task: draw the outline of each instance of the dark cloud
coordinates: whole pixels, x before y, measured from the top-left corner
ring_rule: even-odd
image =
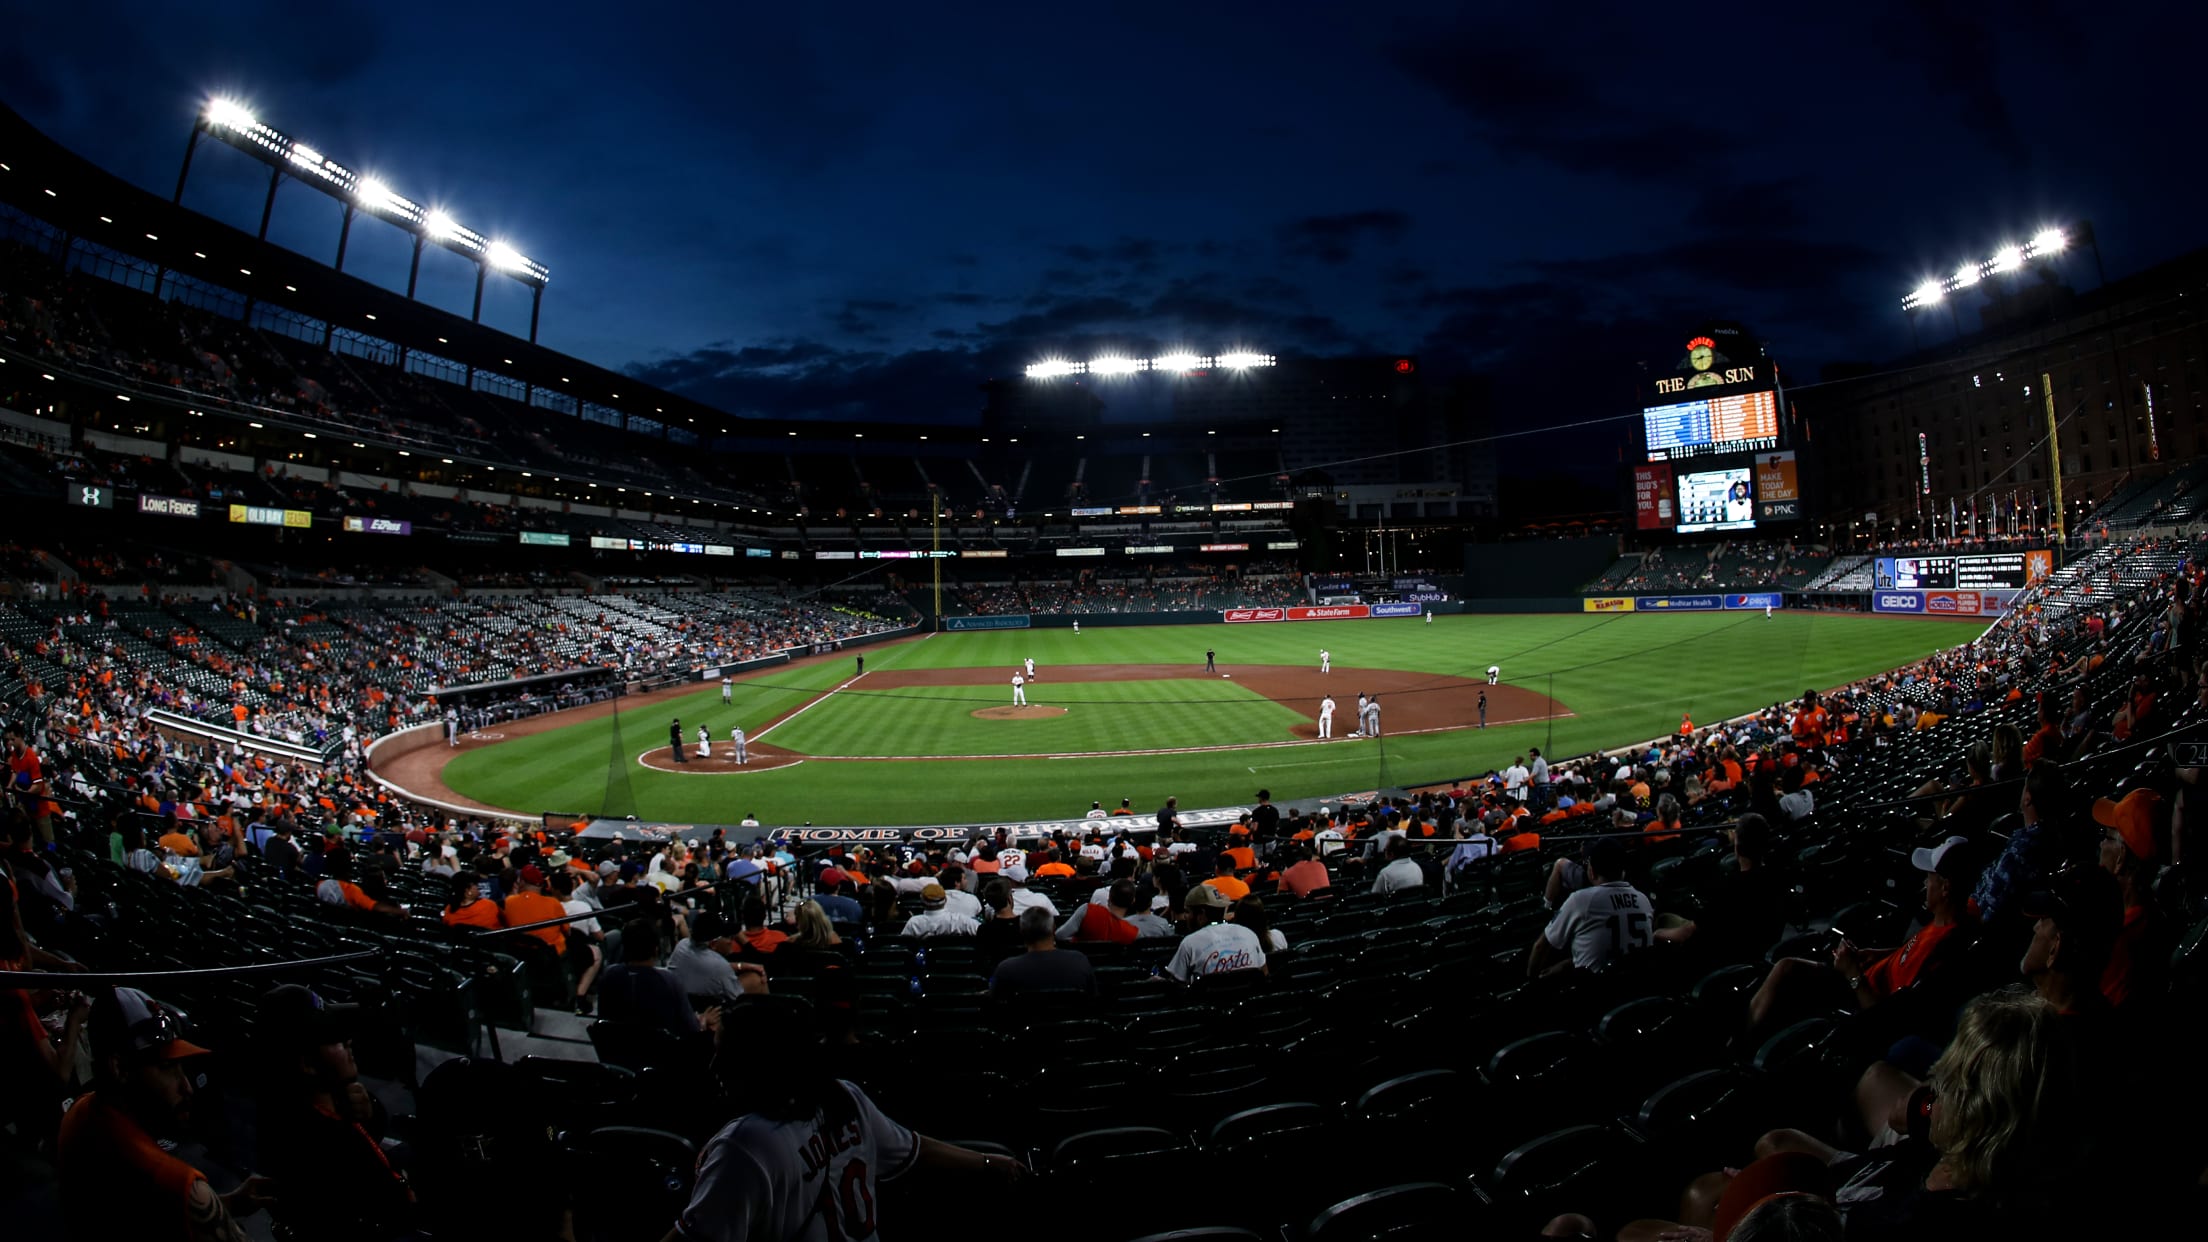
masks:
[[[1057,254],[1080,265],[1129,270],[1145,274],[1155,273],[1163,269],[1165,258],[1174,247],[1155,239],[1122,236],[1109,244],[1097,245],[1076,243],[1062,244],[1051,248]]]
[[[1888,7],[1889,21],[1879,23],[1875,37],[1897,60],[1918,62],[1931,93],[1954,101],[1962,127],[2011,168],[2022,169],[2029,163],[2028,147],[2018,129],[1998,76],[2005,59],[1996,24],[2012,28],[2020,20],[2037,24],[2062,19],[2045,4],[2018,5],[2013,8],[1989,8],[1963,0],[1912,0]]]
[[[1411,217],[1405,212],[1389,209],[1370,209],[1349,213],[1307,216],[1282,226],[1280,236],[1283,251],[1292,256],[1311,259],[1328,264],[1346,264],[1354,255],[1358,247],[1368,240],[1389,243],[1400,241],[1411,225]]]
[[[1534,261],[1526,266],[1556,281],[1592,282],[1626,292],[1695,287],[1714,293],[1771,293],[1829,289],[1865,265],[1887,263],[1887,256],[1853,242],[1734,236],[1701,238],[1644,251],[1622,252],[1593,258]]]

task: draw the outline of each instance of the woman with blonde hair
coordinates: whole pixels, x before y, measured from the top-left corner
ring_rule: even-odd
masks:
[[[844,943],[821,906],[815,901],[807,900],[794,910],[793,919],[796,930],[790,935],[787,946],[805,950],[835,951]]]

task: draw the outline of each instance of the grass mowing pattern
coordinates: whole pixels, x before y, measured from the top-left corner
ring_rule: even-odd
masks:
[[[1397,668],[1474,678],[1499,663],[1505,681],[1549,694],[1575,714],[1568,718],[1463,732],[1244,751],[1138,757],[900,763],[815,761],[773,772],[700,777],[629,769],[640,817],[731,824],[753,810],[767,823],[916,824],[1060,817],[1129,796],[1146,812],[1173,794],[1188,808],[1247,802],[1261,784],[1284,798],[1442,779],[1502,766],[1534,745],[1560,756],[1637,741],[1674,729],[1683,710],[1702,724],[1888,669],[1977,636],[1984,624],[1806,613],[1739,612],[1689,615],[1483,616],[1248,625],[1130,627],[947,634],[867,653],[869,667],[1001,669],[969,695],[955,687],[833,696],[768,737],[775,744],[819,754],[1023,753],[1085,749],[1052,741],[1053,729],[1092,714],[1108,718],[1113,749],[1278,740],[1292,717],[1223,680],[1050,686],[1052,663],[1201,664],[1207,644],[1219,652],[1220,665],[1316,663],[1321,646],[1331,649],[1343,700],[1355,699],[1354,667]],[[464,753],[445,770],[446,783],[470,797],[517,810],[594,811],[604,798],[610,721],[601,719]],[[669,714],[712,728],[717,744],[737,722],[748,732],[852,676],[850,662],[831,661],[737,684],[734,707],[722,708],[717,684],[649,713],[620,714],[625,754],[665,745]],[[1043,680],[1034,702],[1072,703],[1074,691],[1127,692],[1054,721],[987,722],[970,719],[973,708],[1008,702],[1012,667],[1031,655]]]

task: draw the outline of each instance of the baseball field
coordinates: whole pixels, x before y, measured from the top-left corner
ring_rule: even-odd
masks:
[[[1811,613],[1479,616],[1317,622],[942,633],[811,660],[738,681],[725,707],[718,682],[496,727],[455,750],[434,746],[392,778],[417,791],[520,812],[632,813],[649,820],[733,823],[752,812],[767,824],[882,825],[1066,817],[1129,797],[1145,813],[1173,794],[1188,808],[1243,803],[1262,785],[1284,798],[1432,782],[1502,766],[1534,745],[1557,757],[1636,741],[1672,730],[1686,711],[1702,724],[1891,668],[1975,637],[1984,624]],[[1355,738],[1359,693],[1379,698],[1380,737]],[[1011,676],[1036,661],[1025,709],[1012,708]],[[1321,698],[1336,699],[1332,739],[1316,738]],[[737,765],[728,740],[732,726],[746,730],[749,763]],[[670,753],[669,724],[679,716],[687,755],[677,764]],[[697,756],[697,726],[711,731],[711,755]],[[1319,673],[1320,650],[1331,652],[1332,672]],[[1500,685],[1486,685],[1487,666],[1500,666]],[[1206,649],[1217,652],[1217,672],[1204,671]],[[1481,695],[1487,696],[1487,728],[1478,728]]]

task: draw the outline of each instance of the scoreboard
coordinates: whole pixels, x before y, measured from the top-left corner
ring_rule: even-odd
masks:
[[[1877,589],[1919,590],[2021,590],[2045,578],[2052,570],[2052,552],[2043,550],[2019,552],[1956,556],[1876,557],[1873,582]]]
[[[1778,448],[1779,421],[1776,391],[1766,390],[1730,396],[1699,399],[1643,409],[1648,459],[1653,462],[1739,451],[1767,450]]]

